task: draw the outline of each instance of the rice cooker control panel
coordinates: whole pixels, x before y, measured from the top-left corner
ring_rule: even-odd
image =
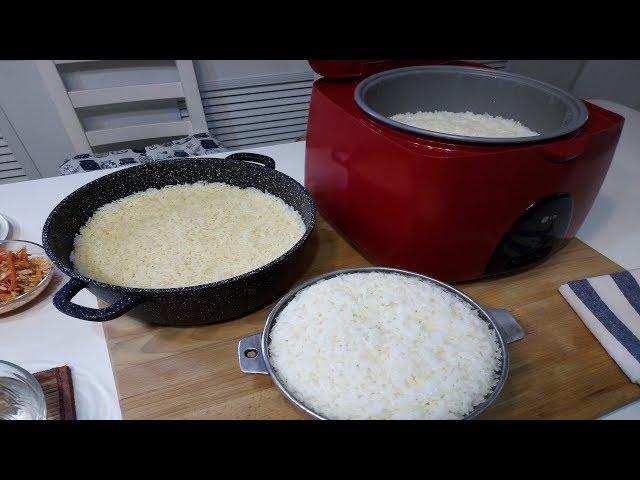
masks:
[[[518,218],[502,240],[494,252],[485,270],[485,275],[494,275],[527,266],[542,260],[560,247],[570,224],[573,208],[573,202],[570,195],[566,193],[557,193],[544,198],[533,204]]]

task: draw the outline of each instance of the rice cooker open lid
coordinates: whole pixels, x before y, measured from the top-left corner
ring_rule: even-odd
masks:
[[[369,116],[386,125],[413,135],[460,142],[491,144],[516,144],[546,141],[567,135],[579,129],[588,120],[588,112],[584,103],[566,91],[547,83],[509,72],[491,69],[453,65],[419,65],[380,71],[363,79],[356,87],[354,94],[355,102]],[[536,136],[503,138],[472,137],[426,130],[391,120],[390,116],[397,113],[439,111],[485,113],[515,120],[540,134]]]

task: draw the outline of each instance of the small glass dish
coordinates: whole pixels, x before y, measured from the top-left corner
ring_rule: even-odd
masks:
[[[46,258],[50,265],[46,276],[40,282],[37,286],[13,299],[5,302],[0,302],[0,314],[6,313],[22,306],[34,299],[44,290],[49,283],[53,275],[54,268],[53,264],[48,258],[43,247],[36,243],[24,240],[0,240],[0,250],[9,250],[16,252],[24,247],[31,256],[36,257],[41,257]]]
[[[47,411],[46,402],[42,387],[37,381],[34,376],[24,369],[12,363],[6,361],[0,360],[0,420],[45,420],[47,417]]]

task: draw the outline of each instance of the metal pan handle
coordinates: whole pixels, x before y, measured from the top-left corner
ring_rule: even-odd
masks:
[[[108,307],[101,309],[86,307],[71,302],[72,298],[79,292],[87,286],[87,284],[78,280],[71,278],[61,289],[57,291],[53,299],[53,304],[58,310],[67,315],[84,320],[98,322],[102,322],[114,319],[122,315],[143,301],[141,297],[127,295]]]
[[[261,342],[262,334],[258,333],[241,339],[238,345],[238,356],[240,369],[243,373],[260,374],[268,374],[268,372],[261,349]]]
[[[525,334],[523,329],[517,322],[513,316],[508,310],[500,309],[488,309],[485,311],[490,315],[501,334],[505,342],[508,344],[521,340]]]
[[[276,166],[275,161],[273,158],[263,155],[253,153],[245,152],[237,152],[239,153],[234,153],[226,157],[227,160],[234,160],[247,162],[260,164],[266,168],[275,169]]]

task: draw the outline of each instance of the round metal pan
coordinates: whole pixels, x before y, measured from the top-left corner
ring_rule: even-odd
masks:
[[[270,375],[273,382],[283,395],[306,416],[315,419],[327,419],[309,408],[291,394],[279,379],[277,373],[271,365],[269,357],[269,334],[279,315],[289,302],[302,290],[320,281],[344,274],[373,272],[394,273],[418,278],[435,284],[468,303],[477,310],[480,317],[490,325],[496,332],[502,355],[502,365],[497,384],[485,398],[483,402],[476,406],[473,411],[466,415],[464,419],[473,419],[491,405],[500,392],[507,379],[509,368],[509,357],[507,345],[524,338],[524,332],[513,317],[507,310],[497,309],[484,309],[470,297],[453,287],[430,277],[413,272],[399,269],[380,267],[368,267],[339,270],[327,273],[314,278],[292,289],[281,298],[271,311],[262,332],[254,335],[242,338],[238,345],[238,356],[240,368],[243,373]]]

